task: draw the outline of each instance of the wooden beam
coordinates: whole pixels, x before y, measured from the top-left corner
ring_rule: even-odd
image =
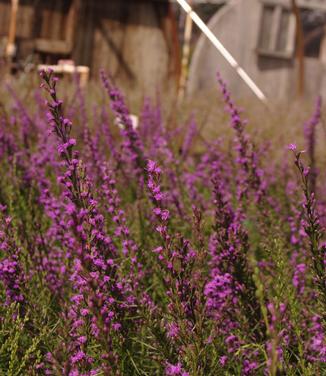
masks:
[[[326,28],[324,25],[324,33],[321,44],[320,51],[320,58],[325,67],[326,65]]]
[[[63,40],[52,40],[39,38],[35,40],[35,50],[39,52],[47,53],[52,54],[59,54],[66,55],[70,54],[72,50],[72,46],[71,43],[69,43]]]
[[[54,73],[59,74],[70,74],[68,75],[78,74],[80,78],[80,84],[83,88],[87,83],[89,78],[89,67],[85,66],[76,66],[72,64],[65,64],[51,65],[41,64],[37,66],[38,73],[44,70],[48,70],[50,68]]]
[[[76,24],[80,7],[80,0],[72,0],[66,20],[66,24],[65,39],[68,43],[73,44],[75,34]]]
[[[182,52],[182,57],[181,74],[179,83],[178,94],[178,99],[179,101],[183,100],[185,93],[186,86],[188,74],[188,70],[190,58],[190,47],[192,32],[192,26],[193,22],[191,17],[189,13],[187,13],[186,16],[184,35],[183,47]]]
[[[11,0],[11,7],[10,22],[9,26],[8,39],[6,49],[6,56],[10,61],[15,53],[15,45],[16,29],[17,15],[19,3],[19,0]]]

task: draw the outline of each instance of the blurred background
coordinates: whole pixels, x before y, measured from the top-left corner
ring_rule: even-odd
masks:
[[[242,95],[249,95],[250,91],[223,57],[192,21],[176,0],[0,0],[0,54],[2,67],[16,74],[26,73],[37,69],[39,64],[84,66],[84,79],[97,78],[99,69],[103,68],[111,74],[118,84],[139,92],[150,94],[155,90],[176,89],[191,94],[210,89],[215,86],[214,77],[217,70],[221,72],[233,90]],[[326,52],[325,28],[326,22],[326,0],[188,0],[189,4],[266,95],[271,98],[286,98],[295,95],[311,95],[326,90],[325,76]]]
[[[217,129],[216,120],[217,115],[212,104],[216,99],[216,71],[220,72],[228,84],[234,97],[247,107],[253,105],[259,109],[254,116],[261,121],[261,116],[265,117],[264,126],[260,124],[259,129],[265,131],[265,137],[269,137],[270,124],[265,107],[211,42],[194,23],[190,14],[186,13],[177,0],[0,0],[0,60],[1,80],[23,82],[24,90],[38,82],[37,73],[40,69],[50,66],[67,81],[78,75],[82,86],[95,93],[100,69],[104,69],[127,95],[132,111],[140,106],[145,96],[158,96],[169,104],[170,111],[174,111],[176,100],[191,111],[196,107],[200,108],[198,121],[203,123],[207,129]],[[326,91],[326,0],[188,0],[187,2],[264,94],[273,113],[272,122],[302,121],[305,114],[298,119],[299,114],[312,109],[315,98]],[[289,112],[289,105],[295,104],[295,111]]]

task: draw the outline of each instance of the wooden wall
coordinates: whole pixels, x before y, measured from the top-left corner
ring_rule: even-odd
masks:
[[[71,0],[20,0],[17,16],[16,31],[17,59],[22,60],[31,57],[35,51],[35,41],[38,39],[60,41],[64,41],[67,28],[68,12]],[[10,17],[11,4],[10,0],[0,0],[0,38],[5,39],[8,33]],[[34,58],[35,62],[45,62],[43,58],[35,54]],[[58,55],[53,57],[57,59]],[[54,62],[50,60],[47,62]]]
[[[39,39],[53,41],[64,41],[69,27],[69,7],[73,1],[78,4],[78,9],[74,32],[72,49],[67,58],[73,58],[77,64],[90,66],[92,76],[97,77],[100,68],[104,68],[116,79],[132,87],[137,87],[145,90],[150,87],[160,86],[169,82],[176,82],[179,71],[179,53],[176,22],[170,8],[169,2],[156,2],[149,0],[96,0],[20,0],[17,21],[16,41],[18,49],[18,58],[23,59],[35,52],[35,41]],[[6,37],[8,32],[10,15],[10,0],[0,0],[0,38]],[[59,54],[50,55],[44,53],[33,55],[34,61],[53,63],[60,58]]]
[[[18,39],[46,38],[53,39],[63,39],[64,37],[65,24],[68,12],[70,1],[66,0],[19,0],[19,8],[17,16],[17,24],[16,35]],[[0,37],[7,36],[9,25],[11,4],[10,0],[0,0]]]
[[[80,21],[78,25],[74,51],[74,58],[81,63],[90,66],[93,75],[98,75],[99,69],[104,68],[119,82],[147,91],[151,88],[155,90],[163,84],[175,84],[179,73],[179,51],[176,21],[168,3],[160,3],[147,0],[126,0],[94,1],[88,0],[83,2],[80,11]]]

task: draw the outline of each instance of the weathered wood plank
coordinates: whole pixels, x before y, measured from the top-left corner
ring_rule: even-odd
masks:
[[[60,54],[67,55],[72,52],[72,47],[71,43],[65,42],[67,41],[60,40],[42,39],[40,38],[35,40],[35,49],[40,52],[56,54]]]
[[[52,13],[51,9],[45,8],[42,9],[41,20],[41,26],[40,33],[39,37],[46,39],[49,39],[51,36],[51,23]]]
[[[62,11],[63,9],[63,0],[56,0],[54,6],[53,10],[51,13],[51,17],[50,22],[52,27],[51,28],[51,33],[49,39],[58,40],[63,40],[64,38],[63,33],[64,35],[64,27],[63,29],[64,24],[63,20],[64,16]]]
[[[17,15],[17,25],[16,36],[20,38],[29,39],[27,38],[32,38],[32,30],[33,26],[34,10],[32,6],[32,5],[21,4],[19,7]]]
[[[10,16],[10,4],[9,2],[7,3],[0,2],[0,36],[6,36],[7,38],[9,28]]]

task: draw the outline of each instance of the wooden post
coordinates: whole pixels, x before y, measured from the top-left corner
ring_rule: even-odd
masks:
[[[72,2],[70,6],[66,21],[66,32],[65,39],[68,44],[72,46],[73,44],[74,37],[78,14],[80,6],[80,0],[72,0]]]
[[[191,17],[189,13],[187,13],[186,16],[184,35],[184,39],[182,53],[181,73],[180,77],[178,93],[178,99],[179,101],[183,100],[185,94],[186,82],[187,84],[188,71],[190,56],[190,47],[192,32],[192,28],[193,22]]]
[[[322,64],[323,62],[324,67],[326,67],[326,26],[324,26],[324,31],[321,43],[320,53],[320,57]]]
[[[11,68],[12,59],[15,53],[15,44],[16,28],[17,14],[18,10],[19,0],[11,0],[11,7],[10,22],[9,26],[8,39],[5,52],[9,67],[9,72]]]
[[[305,76],[304,61],[304,38],[301,18],[300,11],[297,5],[297,4],[296,0],[291,0],[292,8],[292,10],[295,16],[296,20],[296,55],[298,62],[299,67],[298,74],[298,96],[301,97],[304,95],[304,80]]]

